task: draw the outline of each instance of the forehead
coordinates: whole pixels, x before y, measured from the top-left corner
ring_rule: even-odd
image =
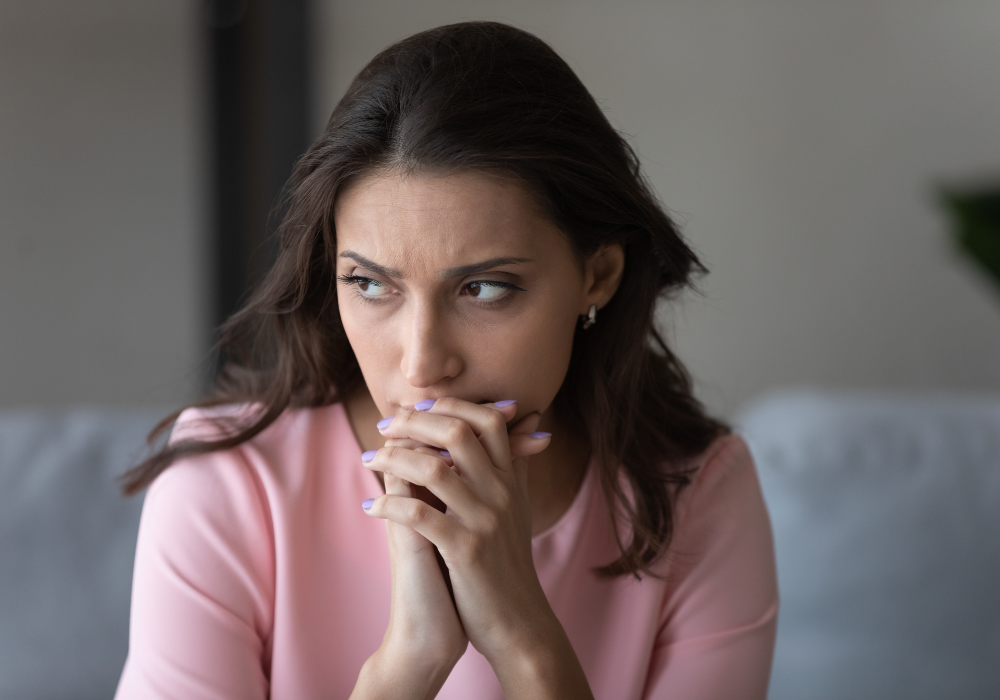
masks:
[[[400,174],[392,172],[370,176],[352,184],[338,195],[335,211],[338,250],[356,251],[382,264],[413,272],[463,264],[493,257],[541,257],[570,254],[568,243],[557,227],[547,218],[531,192],[518,180],[487,174],[469,172]]]

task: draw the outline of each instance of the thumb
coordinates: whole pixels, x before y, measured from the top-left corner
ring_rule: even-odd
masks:
[[[540,452],[549,446],[552,437],[547,433],[541,433],[535,432],[541,420],[541,415],[537,412],[528,415],[511,428],[509,435],[510,452],[512,460],[520,459]]]
[[[536,431],[541,419],[541,414],[536,411],[525,416],[508,429],[508,435],[512,436],[518,434],[527,434]]]

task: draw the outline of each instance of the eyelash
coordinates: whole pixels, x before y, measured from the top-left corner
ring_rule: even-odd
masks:
[[[337,278],[343,285],[353,287],[356,297],[367,303],[380,303],[378,299],[362,294],[357,287],[358,282],[367,282],[382,285],[379,281],[369,277],[354,275],[341,275]],[[475,280],[466,284],[463,289],[472,284],[478,284],[486,286],[500,287],[517,292],[526,291],[512,283],[493,280]],[[497,299],[477,302],[478,305],[484,308],[494,308],[510,301],[515,294],[507,294]]]

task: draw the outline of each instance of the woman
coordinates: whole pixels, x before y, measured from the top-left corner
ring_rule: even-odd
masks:
[[[771,536],[750,456],[743,441],[702,411],[684,370],[652,326],[657,298],[683,287],[701,266],[643,182],[636,158],[565,62],[536,37],[499,23],[464,23],[420,33],[385,50],[360,73],[291,177],[278,261],[252,300],[223,327],[224,367],[214,396],[180,415],[166,447],[125,476],[128,493],[147,487],[135,567],[129,654],[118,690],[118,698],[764,698],[778,609]]]

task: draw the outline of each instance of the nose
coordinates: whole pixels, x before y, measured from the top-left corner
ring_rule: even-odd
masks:
[[[463,370],[463,362],[452,338],[448,337],[441,315],[431,302],[424,301],[414,304],[404,345],[400,369],[411,386],[419,388],[427,388],[443,380],[456,377]]]

